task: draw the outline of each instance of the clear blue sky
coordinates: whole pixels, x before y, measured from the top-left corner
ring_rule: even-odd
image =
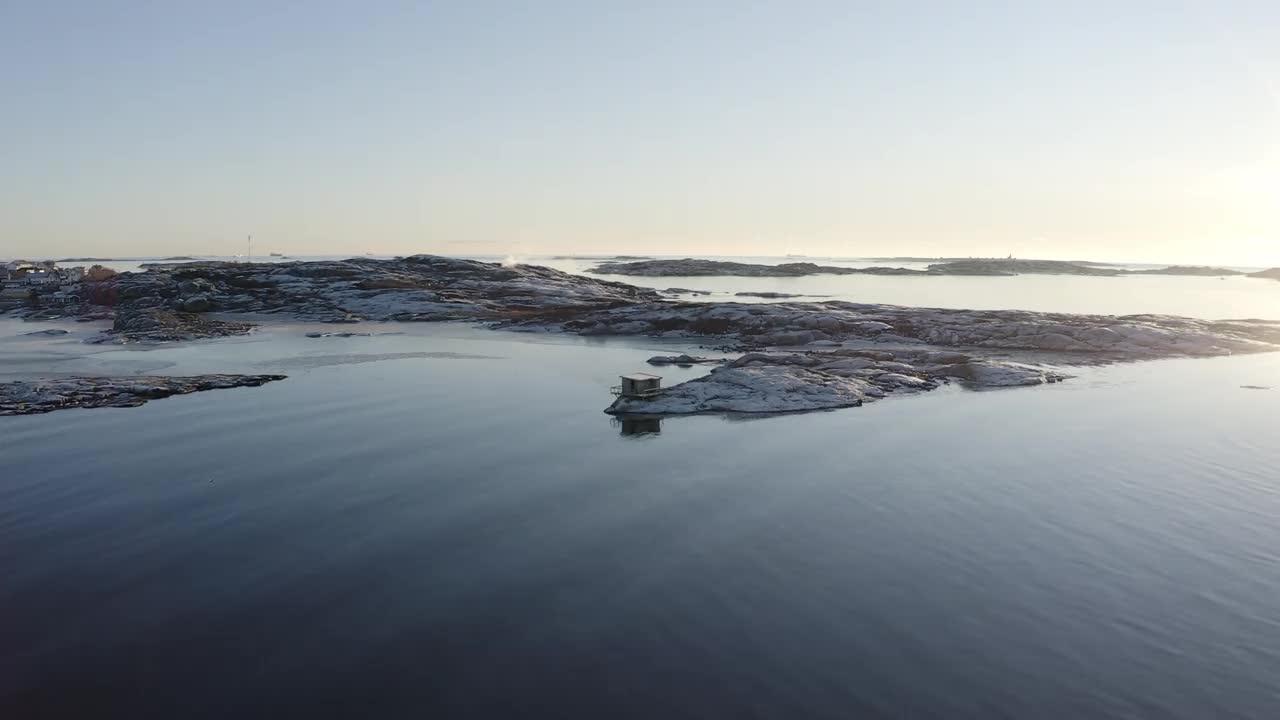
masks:
[[[233,253],[251,231],[261,252],[574,252],[888,254],[975,254],[1280,264],[1280,2],[737,2],[709,3],[511,2],[21,2],[0,2],[0,255]]]

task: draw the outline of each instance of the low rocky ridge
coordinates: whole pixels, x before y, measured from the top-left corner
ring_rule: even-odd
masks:
[[[878,267],[866,268],[855,268],[832,266],[823,266],[807,262],[799,262],[771,265],[685,258],[673,260],[649,260],[634,262],[605,262],[587,271],[598,274],[641,276],[737,276],[760,277],[795,277],[819,274],[849,275],[854,274],[889,275],[926,275],[926,271],[901,268]]]
[[[773,265],[686,258],[681,259],[602,263],[587,272],[610,275],[694,277],[699,276],[792,277],[822,274],[849,275],[900,275],[913,276],[946,275],[989,276],[1011,276],[1019,274],[1061,274],[1111,276],[1126,274],[1124,270],[1094,266],[1075,262],[1001,259],[964,259],[932,264],[925,270],[896,267],[880,267],[858,268],[819,265],[808,262],[798,262]]]
[[[558,310],[570,313],[659,298],[657,291],[570,274],[548,268],[523,265],[510,267],[476,261],[420,255],[394,260],[359,258],[337,261],[260,264],[190,263],[152,270],[146,273],[122,275],[119,283],[121,300],[134,296],[159,297],[182,310],[286,314],[296,317],[331,319],[352,314],[366,319],[396,320],[479,319]]]
[[[768,291],[760,292],[742,291],[733,294],[738,297],[753,297],[767,299],[789,299],[805,297],[831,297],[828,295],[807,295]]]
[[[1186,276],[1215,277],[1237,276],[1247,274],[1236,270],[1204,266],[1168,266],[1170,267],[1128,271],[1129,274],[1142,275],[1163,275]]]
[[[156,307],[141,308],[127,306],[116,309],[112,332],[96,341],[122,340],[132,342],[175,342],[206,338],[235,336],[249,333],[254,326],[250,323],[235,321],[214,320],[195,313],[171,311]]]
[[[963,353],[902,348],[890,350],[853,350],[784,354],[749,353],[704,376],[664,389],[652,397],[620,397],[605,411],[611,414],[667,415],[717,412],[740,413],[784,413],[854,407],[895,394],[930,391],[954,379],[985,387],[1024,386],[1058,382],[1067,376],[1055,371],[1027,365],[978,359]]]
[[[1258,278],[1280,280],[1280,268],[1274,268],[1250,274],[1250,277],[1254,277]]]
[[[814,303],[641,303],[588,313],[574,319],[538,327],[587,335],[648,335],[668,337],[718,337],[739,348],[841,344],[855,339],[897,344],[918,343],[938,346],[1095,355],[1112,361],[1184,356],[1212,356],[1280,350],[1280,323],[1256,320],[1209,321],[1158,315],[1103,316],[1021,311],[991,311],[920,308],[830,301]]]
[[[37,414],[72,408],[135,407],[154,399],[209,390],[259,386],[273,381],[285,379],[284,375],[201,375],[185,377],[138,376],[118,377],[81,377],[0,383],[0,416]]]
[[[262,263],[195,262],[152,267],[145,272],[123,274],[95,289],[95,295],[109,297],[115,308],[114,337],[124,341],[158,342],[244,334],[252,325],[204,318],[201,313],[278,314],[301,320],[336,322],[370,320],[513,320],[525,317],[572,317],[578,313],[644,301],[656,301],[662,296],[657,291],[536,266],[507,267],[491,263],[422,255],[393,260],[359,258],[337,261]],[[74,306],[61,311],[65,315],[78,315],[89,309]]]
[[[708,358],[699,356],[691,356],[687,354],[670,356],[656,356],[649,358],[646,362],[653,365],[667,365],[690,366],[696,364],[719,364],[727,361],[723,359]]]
[[[945,275],[982,276],[1010,276],[1022,274],[1059,274],[1094,276],[1115,276],[1124,274],[1123,270],[1101,267],[1066,261],[998,259],[970,259],[929,265],[929,273]]]

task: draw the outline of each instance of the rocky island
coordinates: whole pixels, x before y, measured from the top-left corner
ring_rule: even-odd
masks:
[[[979,276],[1011,276],[1023,274],[1076,275],[1093,276],[1115,276],[1124,274],[1123,270],[1067,261],[1002,259],[968,259],[930,265],[928,271],[935,274],[946,275]]]
[[[1247,273],[1235,270],[1205,266],[1168,266],[1170,267],[1128,271],[1129,274],[1142,275],[1164,275],[1210,277],[1222,277],[1243,275]]]
[[[700,378],[681,383],[650,397],[619,397],[605,412],[617,415],[634,414],[649,415],[688,414],[713,412],[767,414],[855,407],[895,394],[930,391],[954,379],[989,387],[1025,386],[1059,382],[1067,376],[1054,370],[1013,363],[976,360],[967,354],[919,349],[871,350],[852,349],[788,354],[748,353]]]
[[[1062,375],[1051,367],[1172,357],[1199,357],[1280,350],[1280,323],[1255,320],[1212,321],[1157,315],[1107,316],[1033,312],[923,308],[835,301],[763,303],[671,301],[655,290],[545,268],[420,255],[392,260],[371,259],[260,264],[196,262],[125,273],[98,284],[90,296],[103,302],[62,308],[64,314],[114,314],[113,339],[128,342],[166,342],[250,332],[253,316],[274,315],[310,321],[470,321],[510,330],[600,336],[648,336],[706,341],[741,352],[772,351],[741,357],[703,379],[664,390],[662,404],[620,403],[614,412],[781,411],[846,406],[900,392],[927,390],[950,381],[1003,386],[1052,382]]]

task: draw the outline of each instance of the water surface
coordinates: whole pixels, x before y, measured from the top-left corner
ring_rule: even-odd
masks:
[[[165,399],[144,406],[0,419],[0,568],[0,715],[120,716],[131,710],[179,717],[402,716],[501,717],[1061,717],[1268,718],[1280,704],[1280,561],[1280,446],[1275,439],[1280,393],[1239,387],[1279,384],[1280,355],[1159,362],[1086,370],[1062,386],[985,392],[951,389],[841,411],[750,420],[709,416],[667,419],[656,428],[625,427],[602,413],[614,377],[679,344],[509,334],[453,326],[415,325],[395,337],[306,339],[303,327],[271,327],[249,338],[141,350],[116,349],[62,360],[62,367],[166,368],[165,372],[285,371],[290,379],[265,386]],[[668,369],[668,383],[704,371]],[[29,327],[4,320],[0,337]]]

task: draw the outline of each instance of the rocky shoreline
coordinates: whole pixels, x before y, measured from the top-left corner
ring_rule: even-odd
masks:
[[[696,338],[715,337],[738,349],[835,345],[858,341],[897,345],[926,344],[940,347],[1032,351],[1063,354],[1068,357],[1094,356],[1114,360],[1227,355],[1234,353],[1280,350],[1280,322],[1253,320],[1210,321],[1159,315],[1104,316],[1022,311],[987,311],[921,308],[828,301],[809,303],[642,303],[589,312],[568,321],[532,319],[503,323],[499,325],[591,335],[640,335]]]
[[[750,351],[796,348],[800,354],[747,356],[749,361],[719,369],[691,389],[664,392],[674,407],[724,408],[731,406],[796,409],[779,397],[797,392],[811,409],[933,387],[956,380],[983,385],[1015,385],[1048,382],[1054,375],[1027,365],[1001,364],[1010,354],[1033,354],[1035,363],[1057,365],[1129,361],[1169,357],[1201,357],[1280,350],[1280,323],[1257,320],[1210,321],[1159,315],[1102,316],[1020,311],[983,311],[909,307],[836,301],[759,303],[675,301],[658,291],[536,266],[511,266],[431,256],[416,256],[393,260],[368,259],[264,264],[195,262],[124,274],[102,284],[93,295],[115,301],[110,307],[91,305],[62,308],[65,316],[115,317],[107,340],[122,342],[170,342],[245,334],[254,326],[237,318],[249,314],[275,315],[296,320],[341,323],[369,321],[469,321],[512,330],[598,336],[643,336],[708,341],[725,350]],[[748,385],[774,399],[716,400],[740,395]],[[706,360],[675,356],[675,365]],[[726,394],[712,389],[729,385],[740,389]],[[929,354],[952,352],[949,361]]]
[[[1162,315],[1101,316],[1007,310],[985,311],[910,307],[837,301],[760,303],[718,302],[682,302],[665,298],[659,291],[532,266],[508,266],[427,255],[394,260],[363,259],[265,264],[229,263],[192,263],[123,274],[105,284],[114,307],[84,306],[65,308],[63,314],[114,315],[113,336],[128,341],[164,342],[243,334],[253,326],[235,319],[214,319],[209,313],[275,315],[298,320],[337,323],[366,321],[473,321],[510,329],[596,335],[638,335],[691,338],[715,338],[740,349],[859,341],[1100,355],[1115,359],[1214,355],[1275,350],[1280,343],[1280,323],[1258,320],[1209,321]]]
[[[211,390],[258,386],[287,378],[282,375],[223,375],[219,374],[182,377],[150,376],[103,377],[79,377],[0,383],[0,416],[41,414],[64,409],[79,408],[136,407],[155,399]]]
[[[612,414],[666,415],[721,412],[728,413],[771,414],[855,407],[894,395],[930,391],[954,380],[982,387],[1015,387],[1059,382],[1068,376],[1055,370],[1022,364],[979,359],[957,352],[897,348],[868,350],[850,349],[785,354],[747,353],[704,376],[665,389],[649,397],[619,397],[605,412]],[[668,362],[680,358],[654,358]]]

